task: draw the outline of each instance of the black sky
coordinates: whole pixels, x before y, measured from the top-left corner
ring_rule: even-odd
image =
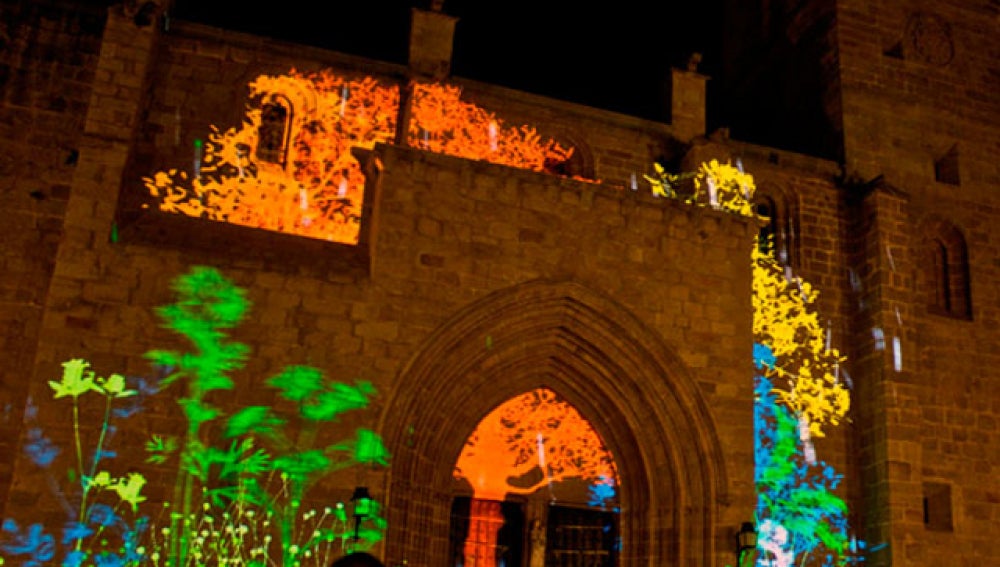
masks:
[[[718,48],[721,43],[718,0],[679,2],[659,0],[617,0],[612,2],[588,0],[445,0],[444,12],[458,17],[453,58],[453,75],[661,121],[668,121],[669,68],[683,65],[694,50],[705,54],[701,70],[711,75],[718,66]],[[229,0],[177,0],[174,17],[392,62],[406,63],[410,8],[427,6],[427,0],[368,0],[313,2],[290,0],[265,4],[263,11],[250,2]]]

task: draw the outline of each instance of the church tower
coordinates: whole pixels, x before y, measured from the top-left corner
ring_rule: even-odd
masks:
[[[998,348],[996,281],[1000,275],[997,195],[1000,116],[1000,6],[987,0],[942,3],[850,0],[763,0],[759,2],[726,2],[722,99],[726,101],[723,121],[735,138],[837,160],[842,168],[838,251],[808,245],[810,235],[802,234],[803,256],[829,253],[844,259],[838,282],[849,298],[842,309],[854,384],[852,434],[844,447],[858,459],[849,474],[856,476],[856,503],[870,565],[957,565],[986,556],[986,543],[1000,535],[996,514],[1000,493],[986,486],[1000,474],[996,416],[1000,401],[996,392]]]

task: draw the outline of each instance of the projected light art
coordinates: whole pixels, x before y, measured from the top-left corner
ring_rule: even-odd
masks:
[[[497,543],[497,532],[503,524],[499,503],[494,506],[475,506],[477,501],[499,501],[511,494],[529,495],[543,490],[550,501],[555,501],[559,483],[573,479],[591,484],[591,501],[603,507],[612,500],[618,483],[617,472],[612,456],[590,423],[581,416],[578,411],[550,390],[540,388],[511,399],[497,407],[482,420],[467,441],[454,470],[454,478],[467,481],[473,489],[473,504],[479,513],[472,518],[465,546],[465,566],[491,567],[496,565],[494,549]]]
[[[849,393],[840,378],[840,365],[846,360],[830,343],[829,333],[820,325],[814,304],[819,295],[810,285],[781,267],[772,254],[763,254],[756,244],[753,249],[753,276],[755,396],[755,481],[757,493],[758,556],[755,563],[760,567],[790,567],[794,565],[821,565],[829,567],[847,564],[862,543],[850,545],[846,503],[834,493],[842,478],[831,466],[817,459],[812,439],[825,436],[824,427],[836,426],[849,410]]]
[[[275,391],[272,405],[240,406],[219,396],[235,389],[233,372],[242,368],[249,354],[248,346],[228,339],[228,330],[241,323],[249,305],[244,292],[212,268],[197,267],[173,282],[178,301],[157,310],[166,327],[184,337],[193,348],[189,351],[151,351],[147,356],[161,373],[156,380],[128,379],[116,374],[100,378],[85,360],[75,359],[64,363],[62,380],[49,382],[55,400],[72,402],[73,451],[61,451],[38,426],[30,428],[24,451],[45,477],[67,518],[55,527],[36,523],[23,527],[13,519],[4,520],[0,534],[0,565],[9,557],[20,565],[196,567],[235,564],[259,567],[274,565],[324,567],[346,550],[368,547],[380,540],[386,527],[375,502],[371,502],[361,526],[349,518],[343,505],[309,508],[310,492],[325,476],[356,464],[387,465],[389,457],[378,435],[364,428],[345,438],[329,437],[338,433],[335,423],[344,413],[366,408],[375,392],[370,383],[345,384],[328,380],[317,368],[292,365],[263,382]],[[112,442],[119,423],[141,410],[141,401],[179,387],[184,391],[172,399],[181,409],[183,433],[155,433],[146,444],[146,464],[133,462],[116,465]],[[142,493],[147,478],[136,467],[175,481],[169,500],[154,507]],[[82,416],[95,414],[93,397],[101,399],[103,421],[97,424],[81,422]],[[121,447],[123,455],[142,454],[134,448]]]
[[[837,425],[849,410],[849,393],[840,378],[840,366],[846,360],[831,344],[829,330],[822,327],[814,306],[819,293],[775,259],[773,252],[763,253],[755,241],[752,251],[753,354],[755,367],[755,482],[757,494],[756,521],[759,535],[757,557],[746,555],[742,564],[763,567],[790,567],[794,565],[843,565],[858,560],[854,556],[865,544],[848,537],[847,504],[833,493],[841,479],[832,467],[817,459],[812,439],[825,436],[825,428]],[[754,181],[738,161],[736,167],[713,160],[694,173],[671,174],[658,164],[654,165],[655,177],[647,176],[654,194],[751,217]],[[694,191],[682,189],[687,179],[693,179]]]
[[[180,214],[348,244],[357,244],[365,178],[351,150],[394,140],[399,109],[399,88],[370,78],[347,79],[327,70],[311,73],[292,71],[284,76],[260,76],[249,84],[249,102],[242,126],[223,131],[213,125],[205,143],[196,139],[191,172],[176,168],[158,172],[143,180],[160,210]],[[495,114],[462,99],[459,87],[440,84],[418,84],[414,87],[407,136],[409,145],[439,153],[537,171],[568,160],[573,150],[541,138],[533,128],[507,126]]]

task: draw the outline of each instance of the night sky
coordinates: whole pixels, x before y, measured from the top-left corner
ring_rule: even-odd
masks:
[[[719,0],[680,2],[621,0],[600,3],[562,0],[445,0],[444,12],[458,17],[452,71],[454,75],[661,121],[669,119],[669,68],[684,65],[693,50],[704,54],[701,70],[710,75],[718,68],[718,48],[720,43]],[[314,2],[283,0],[260,10],[243,0],[177,0],[174,17],[397,63],[406,63],[410,8],[428,6],[428,0],[367,0]]]

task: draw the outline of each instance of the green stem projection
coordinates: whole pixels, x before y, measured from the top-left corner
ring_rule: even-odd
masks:
[[[314,482],[337,470],[359,463],[386,465],[388,456],[378,436],[367,430],[358,430],[357,438],[323,446],[319,429],[334,423],[343,412],[365,408],[376,391],[365,381],[352,386],[327,380],[318,369],[293,365],[265,382],[279,397],[291,403],[292,411],[266,406],[245,406],[227,418],[209,401],[213,393],[235,387],[228,374],[243,367],[248,351],[245,344],[228,341],[225,330],[237,326],[249,306],[244,293],[212,268],[196,267],[175,281],[178,302],[157,309],[166,326],[187,338],[194,347],[193,352],[153,351],[147,355],[156,365],[173,370],[164,382],[186,381],[186,395],[178,401],[188,422],[179,453],[168,534],[161,547],[168,557],[163,565],[174,567],[201,565],[204,554],[222,558],[220,538],[204,542],[204,524],[213,522],[212,510],[220,508],[252,523],[256,545],[248,546],[237,537],[227,553],[239,555],[251,566],[279,564],[292,567],[315,545],[316,534],[329,543],[344,537],[329,527],[305,523],[312,513],[303,514],[303,503]],[[205,439],[206,424],[221,421],[228,447],[214,446]],[[147,444],[156,462],[163,462],[169,443],[156,436]],[[363,537],[371,543],[380,539],[385,522],[375,514],[369,519],[374,528],[366,530]],[[285,430],[290,420],[298,421],[297,435],[289,435]],[[276,530],[278,550],[272,548],[268,530]],[[199,484],[203,498],[196,503]],[[271,490],[279,478],[280,488]]]
[[[105,396],[105,406],[101,429],[98,440],[95,455],[91,465],[90,476],[93,477],[97,472],[97,467],[104,450],[104,445],[110,420],[112,404],[112,396]]]
[[[194,346],[194,352],[152,351],[147,356],[157,365],[176,370],[163,382],[167,384],[183,379],[187,387],[186,397],[179,400],[188,424],[178,459],[174,495],[171,509],[167,564],[176,567],[187,566],[195,480],[208,482],[213,453],[201,440],[202,426],[220,415],[221,411],[207,403],[205,397],[214,391],[233,389],[233,382],[225,373],[241,368],[248,349],[241,343],[224,343],[224,330],[235,326],[242,318],[247,308],[244,292],[227,281],[216,271],[208,268],[197,268],[174,281],[174,287],[179,301],[156,310],[167,327],[186,337]]]
[[[73,412],[74,440],[77,462],[77,469],[82,476],[84,470],[82,452],[82,444],[79,423],[79,406],[78,397],[73,397]],[[84,522],[86,513],[86,503],[90,485],[90,480],[86,477],[82,479],[81,488],[81,496],[78,514],[78,522]],[[82,538],[76,539],[75,549],[80,552],[82,545]],[[93,470],[90,477],[93,478]]]

